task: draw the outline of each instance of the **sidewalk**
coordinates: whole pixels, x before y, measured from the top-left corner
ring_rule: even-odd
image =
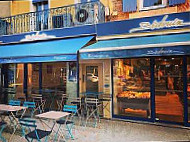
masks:
[[[75,131],[73,132],[75,136],[75,140],[67,140],[70,142],[70,141],[77,142],[121,142],[142,141],[190,141],[190,130],[186,129],[170,127],[153,125],[147,124],[118,121],[105,120],[101,120],[101,123],[99,123],[97,128],[89,127],[75,126]],[[16,135],[12,141],[15,142],[25,142],[26,140],[17,135]],[[7,139],[10,135],[10,134],[5,133],[3,134]]]

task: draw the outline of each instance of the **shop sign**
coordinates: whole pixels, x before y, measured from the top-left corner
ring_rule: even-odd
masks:
[[[13,63],[18,62],[16,63],[20,62],[15,59],[4,59],[0,62],[3,63]]]
[[[66,60],[67,58],[68,57],[60,56],[62,57],[56,56],[54,56],[54,59],[57,60]]]
[[[56,38],[56,36],[52,35],[48,35],[44,33],[40,34],[39,32],[36,32],[36,34],[26,35],[25,38],[24,38],[19,41],[29,41],[42,40]]]
[[[178,29],[189,28],[190,26],[190,12],[183,12],[181,13],[177,13],[162,15],[147,17],[133,19],[129,19],[121,21],[116,21],[103,23],[97,24],[97,33],[98,37],[111,36],[116,36],[128,34],[133,33],[143,33],[155,31],[170,29]],[[171,33],[173,32],[172,30]]]
[[[177,18],[176,18],[173,20],[168,20],[168,17],[170,16],[166,15],[165,15],[161,21],[154,20],[152,23],[148,22],[142,22],[140,23],[138,28],[134,28],[128,31],[131,33],[140,31],[149,30],[154,30],[166,28],[174,28],[179,27],[186,26],[190,25],[190,22],[184,22],[184,20]]]
[[[93,54],[88,54],[88,58],[109,58],[109,55],[98,55],[91,53]]]
[[[148,50],[147,53],[147,55],[159,55],[166,54],[164,55],[177,54],[184,54],[184,52],[182,51],[176,51],[174,50],[161,48],[160,50],[155,50],[157,51],[152,50]]]

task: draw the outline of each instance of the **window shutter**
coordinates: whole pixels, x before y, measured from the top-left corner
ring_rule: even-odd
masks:
[[[184,3],[187,1],[185,0],[169,0],[169,4],[170,6]]]
[[[136,11],[137,7],[137,0],[123,0],[123,12],[131,12]]]

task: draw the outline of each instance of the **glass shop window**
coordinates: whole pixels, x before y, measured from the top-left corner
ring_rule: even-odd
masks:
[[[113,73],[114,93],[114,114],[116,115],[129,116],[135,117],[150,118],[150,79],[150,59],[146,58],[140,58],[138,59],[115,59],[113,62]]]
[[[66,89],[67,73],[67,69],[66,62],[58,62],[56,63],[43,63],[42,66],[42,88],[50,91],[51,92],[61,91],[65,93],[66,93]]]

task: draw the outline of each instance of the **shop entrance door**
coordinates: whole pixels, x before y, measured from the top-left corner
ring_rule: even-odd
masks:
[[[185,120],[184,119],[183,112],[184,114],[183,105],[183,71],[182,73],[183,59],[180,57],[168,57],[170,58],[165,57],[161,57],[159,58],[155,58],[155,64],[154,68],[155,72],[154,71],[155,85],[155,108],[156,120],[163,121],[167,121],[181,123]]]
[[[82,77],[83,79],[81,89],[82,92],[90,92],[95,93],[102,92],[103,88],[102,86],[103,82],[102,71],[102,65],[100,64],[85,64],[87,65],[83,65],[83,73]]]

